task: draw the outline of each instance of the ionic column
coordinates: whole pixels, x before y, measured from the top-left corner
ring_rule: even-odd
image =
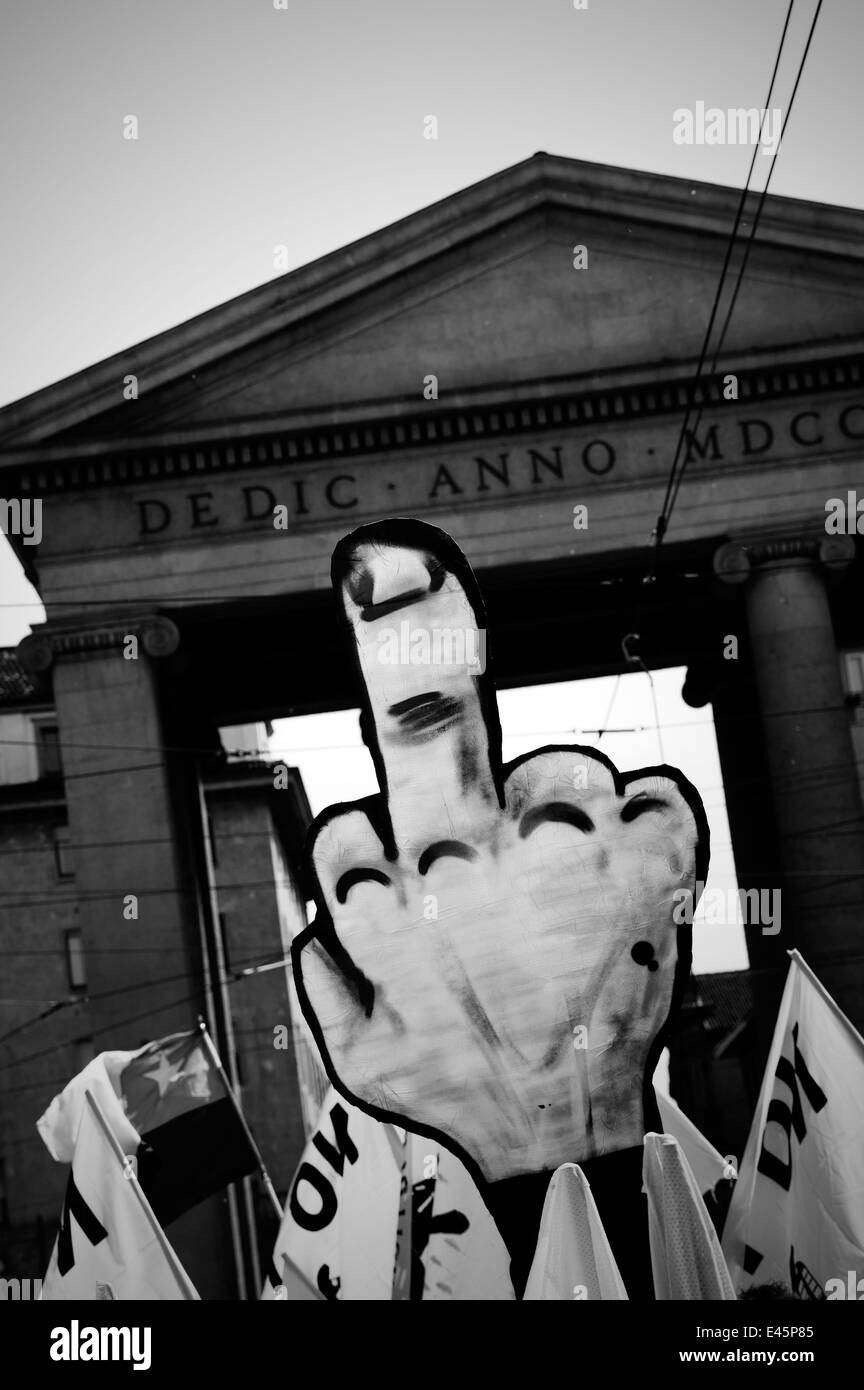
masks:
[[[816,535],[766,536],[729,542],[717,550],[714,571],[726,583],[743,585],[780,844],[783,942],[798,948],[859,1028],[864,1016],[864,818],[824,576],[827,570],[843,568],[855,557],[853,538]]]

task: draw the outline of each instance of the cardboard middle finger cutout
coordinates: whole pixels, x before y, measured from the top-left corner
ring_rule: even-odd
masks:
[[[376,1117],[429,1135],[458,1153],[482,1185],[549,1171],[566,1162],[582,1163],[640,1145],[646,1129],[659,1127],[650,1079],[691,965],[690,927],[672,919],[682,889],[694,895],[707,874],[708,830],[700,797],[682,774],[664,765],[622,774],[597,751],[576,745],[545,747],[504,766],[481,594],[464,556],[448,535],[424,523],[397,518],[361,528],[338,543],[331,572],[346,624],[346,644],[360,665],[365,694],[363,722],[381,788],[378,796],[331,808],[316,819],[310,838],[318,914],[293,949],[299,996],[334,1085]]]

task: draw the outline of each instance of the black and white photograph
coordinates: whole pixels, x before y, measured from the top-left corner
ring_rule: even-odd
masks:
[[[862,1323],[833,1304],[864,1302],[864,9],[859,0],[234,0],[0,0],[0,1064],[0,1288],[4,1338],[21,1367],[62,1379],[108,1362],[114,1370],[260,1373],[300,1346],[292,1312],[241,1305],[306,1302],[571,1302],[578,1345],[637,1374],[710,1363],[807,1364],[829,1377],[852,1356]],[[349,1336],[406,1338],[375,1310]]]

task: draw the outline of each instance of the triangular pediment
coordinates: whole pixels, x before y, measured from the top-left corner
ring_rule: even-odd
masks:
[[[691,373],[699,354],[739,196],[731,189],[538,155],[324,259],[281,278],[0,412],[0,435],[6,448],[48,440],[54,443],[198,433],[263,422],[359,417],[425,403],[435,376],[439,398],[468,400],[580,380],[591,386],[630,375]],[[768,199],[725,345],[724,360],[751,360],[800,347],[808,353],[821,344],[855,344],[864,333],[860,303],[864,280],[864,214],[789,200]],[[133,375],[139,399],[118,402],[118,385]]]

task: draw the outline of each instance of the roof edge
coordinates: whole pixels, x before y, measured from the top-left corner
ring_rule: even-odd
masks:
[[[150,390],[328,308],[511,219],[534,206],[557,203],[612,215],[727,236],[741,195],[737,188],[538,153],[351,243],[87,367],[0,409],[0,440],[5,445],[35,443],[90,419],[116,404],[118,375],[147,375]],[[864,211],[769,195],[760,218],[758,242],[864,260]],[[746,228],[760,195],[749,193],[741,229]]]

